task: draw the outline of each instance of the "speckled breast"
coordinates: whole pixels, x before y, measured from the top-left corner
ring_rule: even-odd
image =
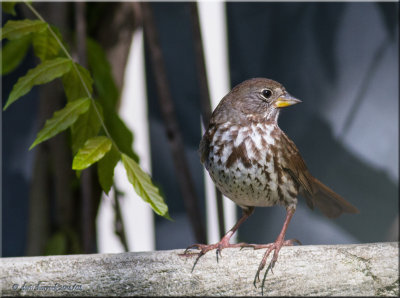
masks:
[[[240,206],[271,206],[279,204],[286,206],[290,205],[295,207],[297,203],[298,188],[290,176],[280,166],[281,151],[278,142],[272,137],[281,131],[275,124],[258,123],[243,127],[228,122],[215,128],[210,144],[209,153],[205,166],[215,184],[222,193]]]

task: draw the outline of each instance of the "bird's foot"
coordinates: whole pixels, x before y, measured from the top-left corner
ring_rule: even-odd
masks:
[[[266,248],[270,248],[271,246],[275,245],[276,241],[275,243],[263,244],[246,244],[241,247],[241,249],[246,248],[253,248],[254,250]],[[295,239],[284,240],[282,246],[293,246],[295,242],[296,243],[300,245],[302,245],[302,244],[299,240]]]
[[[215,249],[216,249],[216,253],[217,261],[218,263],[219,257],[222,257],[221,251],[225,248],[247,247],[249,244],[245,243],[241,243],[233,244],[229,243],[229,241],[230,237],[226,237],[224,236],[221,240],[220,242],[213,244],[205,245],[207,244],[194,244],[190,246],[185,250],[183,254],[179,254],[182,256],[190,256],[197,255],[197,257],[194,264],[192,268],[192,273],[199,259],[209,251]],[[197,249],[201,251],[200,252],[195,254],[188,252],[193,249]]]
[[[274,266],[277,261],[279,252],[282,246],[293,246],[295,242],[301,245],[300,241],[296,239],[283,240],[278,238],[274,243],[266,244],[249,244],[244,247],[253,247],[254,249],[258,249],[267,248],[267,250],[264,255],[263,258],[260,263],[257,271],[255,277],[255,278],[253,283],[256,288],[256,285],[257,281],[260,281],[260,276],[259,278],[260,273],[264,268],[266,264],[268,256],[269,256],[272,251],[274,251],[274,253],[271,261],[268,266],[263,278],[263,280],[261,286],[262,290],[263,290],[266,277],[269,271],[273,272],[272,270]]]

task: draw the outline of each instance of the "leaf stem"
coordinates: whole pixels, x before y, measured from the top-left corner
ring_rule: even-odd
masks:
[[[83,79],[81,72],[78,69],[74,60],[67,50],[64,46],[60,39],[58,38],[57,34],[53,31],[51,27],[39,13],[29,2],[25,1],[24,2],[37,18],[46,23],[50,32],[56,40],[67,57],[69,59],[73,62],[73,67],[77,74],[89,98],[91,99],[92,105],[96,113],[96,114],[100,121],[101,125],[103,128],[105,133],[120,154],[122,154],[121,150],[119,148],[112,137],[107,128],[95,103],[95,101],[88,87]]]

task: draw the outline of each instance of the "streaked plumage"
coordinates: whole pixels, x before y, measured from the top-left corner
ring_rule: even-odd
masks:
[[[298,194],[306,199],[307,204],[312,210],[316,205],[327,217],[334,218],[343,213],[358,213],[357,209],[310,174],[296,146],[278,126],[278,118],[281,108],[301,102],[290,96],[283,86],[277,82],[263,78],[255,78],[243,82],[232,89],[221,101],[214,111],[207,129],[200,143],[199,151],[201,161],[205,166],[218,189],[227,197],[236,203],[244,210],[244,214],[235,226],[223,237],[219,243],[208,245],[196,244],[188,248],[196,247],[201,250],[198,258],[211,249],[217,249],[217,256],[224,247],[251,246],[255,248],[268,248],[258,269],[256,278],[265,265],[266,259],[272,250],[275,250],[271,265],[271,269],[277,260],[279,249],[284,245],[292,245],[293,240],[284,240],[286,229],[296,208]],[[275,242],[267,245],[229,244],[229,238],[253,211],[254,207],[270,207],[275,205],[283,205],[287,211],[287,216],[282,230]]]

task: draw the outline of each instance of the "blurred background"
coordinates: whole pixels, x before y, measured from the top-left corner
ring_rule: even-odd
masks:
[[[79,22],[78,14],[82,15],[86,34],[102,46],[108,60],[119,102],[119,114],[134,134],[134,149],[140,158],[140,164],[161,190],[173,221],[154,215],[150,208],[133,191],[120,164],[116,166],[114,191],[105,197],[95,181],[78,179],[71,168],[72,155],[68,146],[68,134],[64,133],[30,151],[28,149],[45,120],[66,103],[60,83],[56,82],[34,89],[2,114],[2,257],[31,255],[135,251],[184,248],[198,241],[216,242],[234,224],[241,211],[225,198],[222,203],[224,219],[218,221],[218,214],[222,212],[215,199],[215,191],[199,160],[197,149],[203,132],[202,119],[205,94],[209,94],[212,108],[236,84],[253,77],[267,77],[282,83],[290,93],[304,102],[280,113],[279,125],[296,144],[312,174],[361,210],[358,215],[344,215],[334,220],[326,218],[317,210],[310,211],[301,197],[286,237],[299,239],[304,245],[398,241],[399,87],[398,2],[371,2],[303,3],[265,2],[249,3],[217,2],[194,3],[149,3],[145,11],[142,4],[130,2],[114,3],[33,3],[48,22],[58,27],[69,45],[74,58],[78,59],[76,36]],[[237,241],[268,243],[274,241],[283,226],[285,209],[278,207],[259,208],[238,231]],[[14,72],[2,76],[2,97],[3,107],[15,82],[38,62],[30,49],[27,56]],[[17,4],[15,17],[2,13],[2,26],[10,19],[35,18],[22,4]],[[172,100],[173,120],[177,128],[171,133],[163,99],[169,94]],[[192,186],[191,198],[196,214],[190,211],[188,200],[182,193],[182,184]],[[152,37],[156,36],[163,63],[154,63]],[[177,133],[183,146],[181,151],[173,151]],[[168,84],[161,89],[158,79],[161,73]],[[82,202],[87,202],[87,185],[90,185],[90,208]],[[190,175],[179,174],[183,162]],[[199,54],[199,43],[203,48],[204,64]],[[201,64],[206,66],[207,79],[201,71]],[[197,29],[201,29],[202,41],[197,34]]]

